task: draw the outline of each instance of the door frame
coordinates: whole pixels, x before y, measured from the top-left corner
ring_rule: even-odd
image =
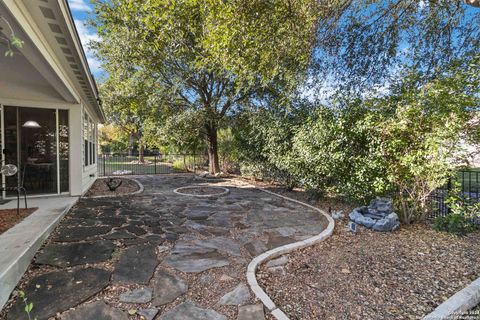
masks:
[[[66,195],[70,194],[70,182],[69,185],[69,190],[67,191],[61,192],[60,162],[60,157],[59,150],[60,152],[59,129],[59,110],[65,110],[70,111],[67,109],[61,109],[57,107],[49,108],[36,107],[34,108],[55,110],[55,124],[56,154],[56,172],[57,192],[53,193],[49,193],[33,195],[28,195],[28,198],[45,197],[60,195]],[[5,161],[5,155],[3,151],[5,148],[5,136],[4,113],[6,105],[0,103],[0,133],[1,141],[0,145],[1,149],[1,165],[3,165]],[[19,108],[31,108],[33,107],[21,106],[17,106],[13,105],[10,107],[15,107],[17,111],[17,128],[19,125],[19,121],[18,116],[19,112]],[[11,199],[16,198],[13,196],[7,196],[6,191],[2,191],[1,195],[2,199]],[[19,135],[17,132],[17,158],[21,157],[19,156],[20,149],[18,148],[20,143],[19,139]],[[1,181],[2,185],[5,185],[6,181],[6,177],[2,174]],[[17,176],[17,182],[19,178],[20,180],[20,176]],[[18,168],[20,173],[21,168]],[[67,175],[71,174],[68,171]],[[70,150],[69,153],[70,156]]]

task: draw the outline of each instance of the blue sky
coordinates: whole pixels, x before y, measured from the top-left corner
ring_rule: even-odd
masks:
[[[93,28],[88,28],[85,24],[86,22],[93,12],[93,6],[90,2],[90,0],[68,0],[77,29],[85,51],[89,65],[94,76],[98,80],[103,76],[103,72],[100,66],[100,62],[94,56],[92,51],[88,47],[88,43],[92,40],[97,40],[98,36]]]

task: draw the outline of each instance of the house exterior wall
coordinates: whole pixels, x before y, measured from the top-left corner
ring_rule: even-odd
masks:
[[[97,177],[97,165],[98,159],[97,155],[98,141],[98,123],[99,121],[94,112],[91,111],[87,106],[83,106],[82,109],[81,124],[82,128],[81,145],[82,154],[80,158],[82,159],[82,194],[86,192],[90,187],[93,183]],[[84,125],[85,115],[88,115],[89,118],[93,120],[94,124],[95,140],[95,151],[94,149],[95,164],[85,165],[86,160],[84,155],[85,155],[85,147],[84,140]]]
[[[81,195],[86,192],[97,177],[97,162],[84,166],[84,144],[83,119],[86,114],[93,120],[96,134],[98,123],[104,121],[104,115],[98,103],[95,83],[90,71],[67,4],[65,0],[47,2],[47,1],[33,3],[28,0],[0,0],[0,13],[7,17],[15,32],[25,42],[20,53],[7,62],[11,64],[0,69],[7,71],[0,75],[0,82],[7,84],[0,88],[0,104],[7,106],[59,109],[69,110],[69,194],[74,195]],[[52,24],[56,26],[60,33],[50,28]],[[98,140],[94,144],[98,149]]]
[[[69,114],[69,194],[73,196],[79,196],[86,192],[97,177],[97,163],[86,167],[83,164],[84,145],[83,140],[83,115],[85,111],[90,115],[95,113],[87,111],[89,109],[80,104],[74,104],[56,103],[36,101],[29,101],[6,99],[0,98],[0,105],[7,106],[56,109],[63,110],[68,110]],[[99,119],[92,115],[91,117],[95,123],[95,128]]]

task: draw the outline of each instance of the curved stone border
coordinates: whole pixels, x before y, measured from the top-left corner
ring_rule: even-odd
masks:
[[[123,179],[131,180],[137,184],[139,188],[137,191],[131,193],[112,195],[103,195],[84,197],[85,198],[106,198],[122,196],[127,196],[139,194],[143,192],[144,191],[144,187],[142,183],[136,179],[133,178],[121,177]],[[108,176],[106,177],[98,178],[100,179],[104,179],[111,178],[112,177]],[[113,179],[114,178],[119,178],[118,176],[112,176]]]
[[[174,193],[181,195],[188,196],[205,198],[206,197],[216,197],[223,196],[229,193],[231,191],[227,188],[218,186],[214,186],[206,185],[208,186],[200,185],[194,185],[192,186],[179,187],[179,188],[173,190]],[[221,193],[209,194],[197,195],[193,194],[183,193],[178,190],[187,189],[191,189],[196,187],[205,187],[225,190]]]
[[[315,244],[323,241],[329,237],[333,232],[335,223],[332,217],[320,209],[300,201],[272,192],[268,190],[245,183],[246,185],[276,196],[302,205],[315,210],[325,216],[328,222],[327,228],[317,235],[307,239],[275,248],[263,253],[252,260],[249,264],[247,270],[247,280],[251,289],[255,295],[273,315],[277,320],[287,320],[289,319],[285,313],[280,309],[274,303],[258,284],[256,277],[256,270],[259,265],[267,261],[295,250],[311,246]]]
[[[423,318],[425,320],[436,320],[461,318],[462,314],[472,309],[480,303],[480,277],[469,285],[456,293],[437,307],[435,310]]]

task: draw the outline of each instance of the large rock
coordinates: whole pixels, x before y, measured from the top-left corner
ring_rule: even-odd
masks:
[[[363,216],[363,215],[359,210],[359,208],[355,208],[349,215],[349,219],[356,222],[357,220],[362,218]]]
[[[213,310],[209,309],[204,309],[197,306],[191,302],[188,301],[181,304],[164,314],[160,316],[160,320],[228,320],[225,316],[220,314]]]
[[[163,260],[163,264],[174,268],[183,272],[192,273],[201,272],[212,268],[225,266],[229,264],[228,258],[214,249],[184,242],[178,242],[168,256]]]
[[[130,247],[125,251],[122,254],[114,269],[113,277],[113,281],[123,283],[147,284],[151,278],[158,263],[155,248],[155,246],[149,245],[139,245]]]
[[[34,263],[61,267],[65,267],[85,264],[90,263],[96,263],[105,261],[111,258],[115,245],[109,241],[99,241],[91,243],[82,243],[60,244],[50,244],[45,247],[36,259]]]
[[[173,301],[178,297],[186,293],[188,288],[187,284],[181,279],[176,276],[163,271],[160,271],[156,277],[154,285],[154,289],[153,300],[152,304],[155,306],[160,306],[169,303]]]
[[[83,302],[102,290],[108,285],[110,277],[110,272],[102,269],[87,268],[76,270],[72,272],[64,271],[52,272],[35,277],[31,279],[24,290],[28,296],[28,301],[33,303],[34,307],[32,313],[32,318],[35,317],[39,320],[45,320],[56,315],[57,313],[62,312]],[[16,320],[27,319],[24,309],[24,303],[18,299],[8,314],[7,319],[12,320]]]
[[[371,201],[369,207],[362,207],[354,209],[349,215],[350,220],[351,220],[358,224],[377,231],[393,231],[399,228],[400,224],[398,217],[395,213],[392,212],[392,200],[388,198],[376,198]]]
[[[400,226],[400,223],[398,217],[395,213],[391,213],[385,218],[378,220],[372,227],[373,230],[385,232],[393,231],[397,230]]]
[[[375,225],[376,221],[370,217],[365,216],[361,216],[355,220],[356,223],[364,226],[368,228],[372,228]]]
[[[66,313],[61,316],[61,320],[128,320],[128,316],[124,312],[109,306],[101,301],[98,301],[81,306],[74,310]]]
[[[231,291],[227,293],[220,299],[219,304],[222,305],[241,305],[247,302],[250,298],[250,292],[248,288],[245,284],[241,283],[243,284],[239,284],[236,288]]]

